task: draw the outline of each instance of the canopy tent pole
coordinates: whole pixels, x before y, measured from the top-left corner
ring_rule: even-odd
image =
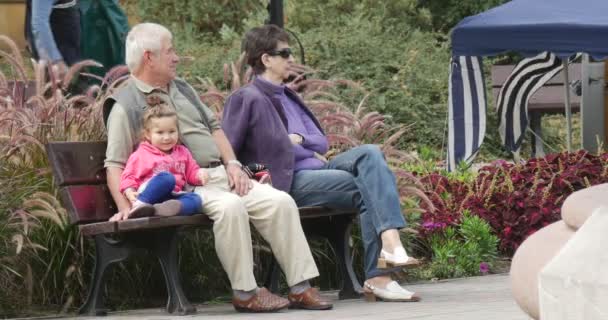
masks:
[[[562,63],[564,72],[564,89],[565,109],[567,125],[567,151],[570,152],[572,151],[572,119],[571,110],[570,97],[569,82],[569,78],[568,59],[564,58]]]

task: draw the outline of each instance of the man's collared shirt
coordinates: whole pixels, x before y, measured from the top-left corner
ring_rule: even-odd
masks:
[[[170,105],[175,107],[178,117],[180,136],[184,141],[194,158],[200,166],[207,166],[209,162],[220,161],[220,153],[210,131],[206,126],[198,110],[177,88],[173,80],[169,86],[169,91],[154,87],[132,76],[130,76],[138,90],[147,95],[153,92],[157,94]],[[107,120],[108,138],[108,147],[106,153],[105,167],[118,167],[123,169],[129,156],[133,152],[135,147],[141,140],[143,135],[134,138],[131,133],[129,121],[124,107],[117,102],[113,107]],[[213,131],[221,128],[214,114],[209,108],[205,108],[204,112]]]

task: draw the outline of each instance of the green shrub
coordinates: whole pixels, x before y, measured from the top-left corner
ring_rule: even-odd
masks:
[[[288,26],[303,30],[313,29],[321,25],[339,25],[343,20],[348,19],[353,15],[358,15],[365,18],[376,17],[381,17],[383,21],[382,25],[385,30],[398,29],[402,26],[411,26],[423,29],[430,30],[432,23],[432,19],[429,12],[424,8],[419,8],[417,4],[417,0],[388,0],[384,1],[366,0],[361,1],[345,0],[332,0],[321,2],[313,0],[302,0],[298,1],[287,1],[285,13]]]
[[[405,162],[401,164],[401,167],[407,171],[413,173],[420,178],[428,175],[437,173],[445,177],[450,181],[459,181],[465,183],[472,183],[475,179],[477,175],[470,167],[472,167],[464,162],[459,163],[453,172],[448,172],[442,164],[443,150],[439,151],[427,146],[421,146],[418,150],[415,161]]]
[[[438,149],[442,144],[447,113],[447,80],[449,61],[449,53],[445,44],[436,40],[436,35],[405,25],[401,28],[393,28],[386,30],[381,16],[368,16],[361,11],[348,15],[338,17],[332,21],[301,32],[301,37],[306,53],[307,63],[318,71],[317,78],[348,79],[359,82],[371,91],[368,104],[372,110],[391,116],[394,123],[413,124],[412,130],[405,134],[402,140],[410,150],[418,145],[431,145]],[[352,101],[349,105],[358,105]]]
[[[431,12],[434,29],[441,31],[447,32],[465,17],[477,14],[504,3],[510,0],[420,0],[420,7],[426,8]]]
[[[477,275],[481,273],[487,273],[494,264],[498,255],[497,249],[498,239],[492,232],[491,228],[487,222],[477,216],[474,216],[465,211],[462,219],[460,223],[457,227],[446,227],[441,231],[436,233],[431,236],[429,242],[432,253],[432,260],[429,270],[432,277],[443,278],[459,277]],[[443,226],[427,226],[442,228]]]
[[[161,23],[181,32],[198,35],[203,34],[212,34],[217,35],[224,25],[235,29],[241,31],[243,30],[243,19],[251,12],[265,9],[269,0],[225,0],[221,1],[209,0],[184,0],[180,1],[162,0],[157,0],[153,1],[136,1],[134,4],[130,1],[124,1],[127,7],[136,6],[136,13],[139,19],[137,20]]]

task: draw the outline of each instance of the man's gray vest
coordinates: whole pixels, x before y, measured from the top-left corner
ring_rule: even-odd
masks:
[[[127,115],[131,130],[131,137],[137,137],[141,134],[143,114],[147,107],[145,100],[145,95],[136,86],[134,81],[129,79],[119,90],[105,100],[103,104],[103,120],[107,129],[107,121],[111,110],[116,102],[123,106]],[[201,102],[193,88],[182,79],[176,78],[174,82],[179,92],[184,95],[189,102],[198,110],[205,125],[212,132],[209,120],[203,110],[207,107]],[[182,143],[184,142],[182,138]]]

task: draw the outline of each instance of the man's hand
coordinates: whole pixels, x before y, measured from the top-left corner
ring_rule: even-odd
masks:
[[[238,164],[228,164],[226,168],[230,188],[234,190],[237,195],[242,196],[246,195],[253,186],[253,184],[246,173],[242,169]]]
[[[133,204],[137,199],[138,193],[135,189],[131,188],[129,188],[124,191],[124,193],[125,197]]]
[[[210,178],[209,174],[206,169],[202,168],[201,167],[198,171],[197,176],[200,181],[201,185],[204,185],[208,183]]]
[[[302,136],[298,134],[293,134],[293,133],[288,135],[292,143],[292,144],[297,145],[301,145],[303,142],[303,138]]]

